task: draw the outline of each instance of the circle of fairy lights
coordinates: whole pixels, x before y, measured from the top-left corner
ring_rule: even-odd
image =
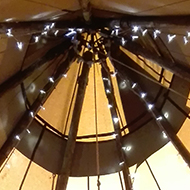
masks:
[[[166,120],[169,116],[169,113],[167,112],[164,113],[164,116],[155,116],[155,115],[152,110],[154,109],[154,104],[149,103],[147,100],[147,93],[144,92],[140,90],[140,92],[136,92],[136,87],[138,86],[137,83],[131,83],[131,88],[134,93],[140,97],[142,101],[144,101],[145,104],[147,108],[152,114],[155,119],[156,122],[160,124],[160,122],[165,116]],[[52,30],[54,31],[54,36],[56,36],[59,34],[60,30],[55,28],[55,23],[50,23],[52,24],[45,25],[43,30],[40,35],[35,35],[33,36],[34,40],[34,43],[38,43],[40,40],[41,36],[47,36],[49,31]],[[147,29],[143,29],[139,26],[133,26],[131,30],[134,33],[131,36],[132,41],[136,40],[140,37],[137,35],[140,31],[141,35],[141,36],[145,36],[149,30]],[[24,46],[24,42],[19,41],[15,38],[11,28],[7,29],[6,33],[7,37],[13,37],[16,41],[16,45],[19,51],[22,51]],[[76,28],[69,28],[67,32],[66,32],[64,36],[69,38],[74,36],[79,32],[83,32],[83,29],[79,28],[75,29]],[[170,43],[179,36],[175,35],[177,34],[167,34],[168,43]],[[185,46],[188,42],[189,44],[190,32],[187,31],[187,34],[183,36],[183,41]],[[155,29],[152,34],[155,40],[160,34],[161,36],[161,30]],[[119,34],[120,28],[118,25],[113,31],[112,29],[111,35],[115,35],[118,36]],[[121,43],[123,47],[127,42],[124,37],[121,37]],[[128,146],[126,147],[122,147],[122,149],[126,151],[130,151],[132,148],[132,146]],[[52,84],[52,86],[55,82],[53,77],[49,77],[48,79]],[[29,114],[33,119],[35,117],[35,113],[32,111],[30,111]],[[46,94],[45,90],[42,89],[39,91],[41,95],[45,95]],[[120,120],[116,117],[113,118],[114,123],[116,123]],[[18,135],[17,135],[15,137],[19,142],[22,138]],[[162,131],[163,137],[163,138],[167,138],[167,136],[164,131]],[[123,86],[127,85],[126,81],[124,79],[123,83]],[[25,129],[29,135],[31,133],[29,129]],[[45,109],[41,104],[40,107],[42,110],[46,110]],[[116,72],[112,74],[112,78],[113,77],[117,74]],[[112,105],[108,104],[108,108],[111,109]],[[67,78],[67,75],[63,73],[63,77]],[[123,162],[122,162],[118,164],[123,166],[124,162]],[[106,93],[112,93],[108,90],[106,90]],[[112,135],[116,138],[117,134]]]

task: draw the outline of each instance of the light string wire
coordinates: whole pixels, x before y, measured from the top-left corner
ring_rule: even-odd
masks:
[[[22,132],[22,133],[15,136],[15,139],[17,139],[17,141],[15,145],[16,148],[19,143],[21,139],[22,137],[23,139],[23,137],[26,132],[29,133],[31,132],[27,129]],[[49,90],[50,92],[52,88],[55,88],[55,86],[59,80],[60,80],[61,76],[59,77],[54,81],[53,77],[51,77],[50,76],[49,81],[46,85],[49,83],[52,83],[51,89],[50,87]],[[33,118],[34,118],[36,113],[32,112],[34,111],[30,109],[26,110],[28,111],[30,116]],[[47,93],[49,91],[40,90],[39,95],[41,94],[42,95]],[[42,105],[38,108],[43,108]]]
[[[129,69],[138,74],[149,80],[154,83],[159,85],[164,88],[176,94],[177,95],[178,95],[182,98],[187,99],[185,100],[190,100],[190,98],[187,97],[176,91],[169,87],[170,88],[168,88],[159,82],[155,80],[152,78],[151,78],[144,74],[125,64],[118,60],[111,57],[110,58],[110,59]]]
[[[170,88],[168,88],[162,84],[151,78],[146,76],[146,75],[143,74],[136,70],[136,72],[133,68],[126,66],[128,65],[126,65],[115,59],[116,63],[117,62],[130,69],[142,76],[143,76],[148,79],[157,84],[165,88],[166,88],[171,91],[183,98],[187,100],[190,100],[190,98],[187,97],[183,95],[169,87]],[[134,26],[134,28],[136,27],[137,29],[137,31],[135,33],[141,28],[136,26]],[[188,33],[187,38],[190,37],[190,32],[186,32]],[[119,37],[116,35],[110,35],[111,37],[115,36],[113,37]],[[162,38],[161,40],[163,44],[167,48],[166,44],[162,41]],[[122,46],[120,46],[124,48],[126,47]],[[169,49],[168,52],[170,53]],[[160,36],[157,37],[160,38]],[[184,53],[183,55],[185,56]],[[113,59],[114,61],[114,58],[112,58]],[[152,30],[153,32],[153,29]],[[154,30],[155,32],[155,29]],[[164,78],[165,80],[165,77]]]

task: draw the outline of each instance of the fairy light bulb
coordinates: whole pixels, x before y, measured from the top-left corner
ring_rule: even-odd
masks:
[[[124,160],[123,162],[120,162],[119,164],[121,167],[124,163]]]
[[[46,94],[47,93],[43,90],[40,90],[41,95],[42,94]]]
[[[173,40],[176,36],[177,35],[172,35],[168,34],[167,37],[168,35],[168,43],[172,42]]]
[[[59,32],[59,30],[56,30],[54,33],[54,34],[56,37]]]
[[[122,36],[121,41],[122,46],[124,46],[126,43],[126,41]]]
[[[26,129],[27,133],[30,134],[31,133],[29,129]]]
[[[9,37],[12,37],[13,36],[12,31],[12,29],[7,29],[6,35]]]
[[[142,31],[142,35],[145,36],[148,30],[146,29]]]
[[[19,135],[16,135],[15,138],[20,141],[20,139]]]
[[[17,42],[17,46],[19,50],[22,50],[23,48],[23,43],[21,42]]]
[[[77,28],[76,31],[80,33],[84,32],[83,31],[83,28]]]
[[[133,89],[138,85],[135,83],[133,83],[132,88]]]
[[[113,30],[112,29],[111,35],[114,35],[115,31]]]
[[[133,27],[132,31],[136,33],[139,29],[139,27],[137,26],[133,26]]]
[[[113,120],[115,124],[118,123],[119,119],[116,117],[114,117]]]
[[[163,119],[163,118],[164,117],[160,116],[155,119],[158,121],[159,121]]]
[[[127,86],[127,85],[126,81],[122,81],[119,86],[120,86],[121,89],[125,89]]]
[[[43,35],[47,35],[47,31],[44,31],[40,34]]]
[[[77,32],[73,29],[75,28],[69,28],[67,34],[66,32],[65,36],[68,37],[75,35]]]
[[[53,28],[55,25],[55,23],[52,23],[50,26],[50,28]]]
[[[186,36],[183,37],[184,41],[184,45],[186,45],[188,42],[188,40]]]
[[[133,148],[131,146],[127,146],[126,149],[128,151],[129,151]]]
[[[166,140],[167,136],[163,130],[162,134],[164,139],[165,138]]]
[[[155,40],[157,38],[160,33],[161,35],[161,31],[159,30],[155,30],[153,34]]]
[[[119,29],[117,29],[119,28],[115,29],[115,34],[117,37],[119,33]]]
[[[153,110],[151,109],[155,106],[152,104],[148,104],[148,109],[151,110]]]
[[[53,77],[49,77],[49,81],[52,83],[54,83],[54,81]]]
[[[164,115],[165,118],[168,118],[169,116],[168,112],[165,112]]]
[[[39,36],[35,36],[34,39],[35,39],[35,43],[39,42],[39,38],[41,38]]]
[[[45,25],[44,30],[49,30],[51,27],[51,25]]]
[[[40,108],[43,110],[45,110],[45,106],[44,108],[41,104]]]
[[[141,98],[144,99],[145,98],[147,94],[145,93],[141,93]]]
[[[111,108],[114,107],[110,104],[108,104],[108,108]]]
[[[109,81],[109,79],[107,78],[103,78],[104,81]]]
[[[65,74],[61,75],[65,78],[67,77],[67,74]]]
[[[117,74],[117,72],[114,72],[110,75],[113,77],[115,77]]]
[[[117,134],[113,134],[112,137],[115,138],[119,135]]]
[[[88,42],[87,47],[89,49],[91,49],[92,48],[90,44]]]
[[[109,89],[106,89],[106,93],[108,94],[111,93]]]
[[[119,29],[120,27],[120,25],[118,23],[114,25],[115,30],[116,29]]]
[[[33,117],[34,117],[34,112],[32,111],[30,111],[30,116]]]
[[[139,38],[138,36],[132,36],[132,39],[133,41]]]

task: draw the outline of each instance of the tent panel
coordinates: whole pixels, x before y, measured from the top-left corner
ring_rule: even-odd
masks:
[[[0,99],[0,148],[6,140],[8,136],[15,126],[21,117],[25,110],[25,103],[23,97],[22,92],[20,92],[20,86],[17,87],[12,89],[3,95]]]
[[[188,167],[175,148],[172,144],[171,142],[170,142],[147,159],[153,172],[162,190],[176,190],[180,189],[187,190],[190,188],[190,182],[189,180],[190,176],[190,172]]]
[[[19,187],[25,172],[28,164],[29,164],[29,159],[22,154],[17,150],[15,148],[15,150],[11,157],[7,163],[4,168],[0,173],[0,185],[1,183],[0,189],[2,190],[6,190],[19,189]]]

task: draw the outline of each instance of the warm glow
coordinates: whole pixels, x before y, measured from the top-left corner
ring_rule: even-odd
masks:
[[[178,153],[177,151],[171,143],[169,143],[166,145],[147,159],[149,165],[161,189],[166,190],[177,190],[181,189],[185,190],[189,190],[190,186],[190,171],[184,161]],[[138,168],[134,180],[134,190],[142,190],[146,189],[157,190],[158,188],[155,181],[154,180],[146,163],[147,162],[143,162]],[[129,171],[133,170],[132,175],[134,171],[135,166]]]

